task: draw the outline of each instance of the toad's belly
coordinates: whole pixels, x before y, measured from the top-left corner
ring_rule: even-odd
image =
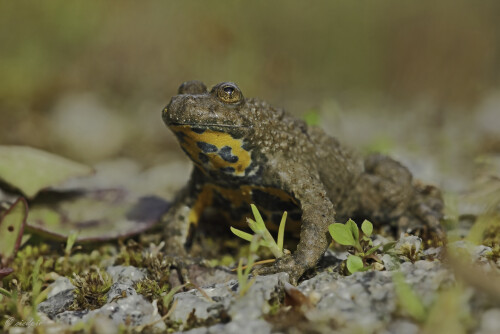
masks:
[[[288,216],[286,224],[286,230],[295,234],[300,232],[301,212],[298,201],[285,191],[276,188],[261,186],[243,185],[238,188],[227,188],[212,184],[205,184],[190,213],[190,221],[196,224],[202,215],[204,210],[210,207],[214,209],[228,221],[231,226],[242,228],[249,228],[245,218],[254,218],[251,213],[250,204],[255,204],[261,215],[269,230],[276,231],[278,228],[284,211],[287,211]]]

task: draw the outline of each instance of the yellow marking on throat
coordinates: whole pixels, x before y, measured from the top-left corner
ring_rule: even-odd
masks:
[[[242,148],[243,140],[233,138],[230,134],[222,132],[210,130],[206,130],[202,133],[193,132],[190,125],[179,125],[177,126],[172,126],[174,132],[182,133],[180,144],[188,154],[194,162],[200,166],[207,167],[214,170],[230,167],[234,169],[233,175],[238,176],[244,176],[246,168],[250,166],[251,162],[251,157],[250,153]],[[216,146],[218,150],[226,146],[230,147],[232,155],[238,157],[237,162],[230,162],[223,159],[218,152],[203,152],[197,144],[200,142]],[[208,157],[208,163],[205,163],[199,158],[200,152]]]

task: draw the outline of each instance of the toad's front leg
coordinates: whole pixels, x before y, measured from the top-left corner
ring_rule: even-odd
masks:
[[[284,189],[290,192],[299,201],[302,212],[302,218],[300,240],[296,250],[292,255],[286,255],[276,260],[273,266],[260,268],[254,271],[255,274],[270,274],[278,272],[287,272],[290,276],[290,281],[295,285],[305,271],[315,266],[327,249],[331,240],[328,230],[328,226],[334,222],[334,216],[335,212],[333,204],[329,199],[323,186],[318,177],[313,176],[306,177],[302,180],[293,179],[290,184],[284,184]],[[304,172],[297,175],[307,175]]]
[[[192,174],[190,182],[181,190],[176,198],[172,207],[163,218],[165,225],[164,234],[166,242],[165,248],[167,255],[174,256],[186,256],[188,247],[193,236],[193,230],[197,225],[204,209],[209,203],[210,197],[206,189],[200,181],[199,172],[196,168]]]

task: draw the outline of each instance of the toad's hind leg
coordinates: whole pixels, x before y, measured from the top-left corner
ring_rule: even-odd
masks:
[[[408,169],[390,157],[378,154],[367,156],[365,163],[365,170],[361,175],[355,187],[353,194],[357,203],[354,216],[367,218],[376,223],[388,223],[397,228],[401,232],[414,232],[421,233],[422,231],[434,233],[441,235],[442,229],[439,222],[442,217],[443,203],[439,190],[430,186],[424,186],[418,183],[413,183],[412,176]]]

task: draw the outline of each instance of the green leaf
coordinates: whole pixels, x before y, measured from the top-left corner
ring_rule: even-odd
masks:
[[[262,239],[261,243],[268,247],[275,257],[278,258],[282,257],[284,255],[282,250],[279,247],[267,228],[257,208],[254,204],[251,204],[251,208],[255,218],[255,221],[249,218],[246,218],[250,228],[254,231],[256,235],[259,235]]]
[[[254,235],[248,233],[240,230],[233,227],[230,227],[231,231],[237,236],[247,241],[252,242]],[[258,246],[260,246],[269,247],[269,246],[264,240],[260,239],[259,240]]]
[[[356,244],[355,240],[350,229],[346,225],[338,223],[334,223],[329,226],[329,230],[332,237],[336,242],[342,245],[351,246],[355,246]]]
[[[254,262],[255,262],[254,257],[259,247],[261,237],[258,235],[254,235],[250,244],[249,252],[247,260],[247,266],[244,272],[244,274],[247,278],[250,273],[252,269]]]
[[[372,254],[378,249],[380,248],[380,245],[376,246],[375,246],[368,250],[365,254],[365,256],[368,256]]]
[[[78,236],[78,232],[74,231],[71,231],[67,239],[67,241],[65,249],[65,256],[70,256],[73,246],[76,241]]]
[[[383,245],[382,250],[383,253],[385,253],[391,249],[394,248],[397,243],[396,241],[393,241],[389,242]]]
[[[426,318],[426,311],[424,306],[421,301],[415,293],[411,288],[406,282],[404,277],[402,273],[397,271],[392,274],[393,281],[395,285],[395,290],[398,297],[398,300],[401,306],[411,317],[420,322],[423,322]]]
[[[52,287],[48,287],[46,288],[38,294],[38,296],[34,299],[33,304],[33,305],[37,305],[44,301],[47,297],[49,293],[52,289]]]
[[[237,236],[243,239],[244,240],[251,242],[253,237],[252,235],[248,233],[232,227],[230,227],[230,230]]]
[[[255,222],[258,229],[259,230],[266,230],[266,227],[264,222],[257,208],[254,204],[251,204],[251,209],[253,214],[255,218]]]
[[[261,236],[257,234],[253,236],[250,244],[249,253],[247,259],[247,264],[245,270],[243,270],[243,263],[242,258],[240,258],[237,269],[237,276],[239,284],[239,290],[240,296],[243,296],[253,284],[256,280],[256,276],[249,281],[249,276],[254,264],[254,256],[258,249],[260,241]]]
[[[12,294],[7,290],[0,287],[0,294],[6,296],[6,297],[11,298],[12,296]]]
[[[261,231],[257,222],[250,218],[247,218],[247,222],[250,228],[254,233],[258,233],[261,232]]]
[[[14,257],[21,243],[28,212],[27,202],[22,198],[20,198],[9,207],[8,209],[0,215],[0,264],[6,265],[8,261]]]
[[[347,268],[348,269],[350,273],[354,273],[363,269],[363,262],[361,258],[357,256],[353,255],[349,255],[346,262]]]
[[[35,197],[38,192],[47,188],[58,185],[68,179],[93,173],[93,168],[44,151],[29,147],[23,146],[0,146],[0,180],[17,189],[31,199]]]
[[[283,214],[279,227],[277,239],[277,243],[278,247],[282,252],[283,249],[284,237],[285,227],[287,216],[287,214],[286,210]]]
[[[360,242],[359,241],[359,230],[356,223],[351,219],[349,219],[346,223],[345,225],[349,228],[353,236],[356,243]]]
[[[288,213],[284,212],[279,228],[278,235],[278,244],[274,239],[267,228],[257,208],[254,204],[251,204],[251,208],[253,212],[255,219],[247,218],[247,222],[251,230],[255,233],[253,236],[250,234],[231,227],[231,231],[236,235],[241,238],[248,241],[252,242],[251,247],[255,243],[255,247],[262,246],[269,248],[270,250],[276,258],[280,258],[284,255],[283,250],[283,245],[284,231],[286,220],[287,214]]]
[[[261,237],[258,235],[254,235],[251,241],[249,251],[249,263],[253,263],[253,255],[255,255],[260,245]]]
[[[186,286],[186,284],[182,284],[172,288],[164,297],[163,295],[163,301],[164,305],[169,305],[173,298],[176,293]]]
[[[367,220],[364,220],[361,226],[361,228],[366,237],[370,237],[373,231],[373,227],[372,223]]]

